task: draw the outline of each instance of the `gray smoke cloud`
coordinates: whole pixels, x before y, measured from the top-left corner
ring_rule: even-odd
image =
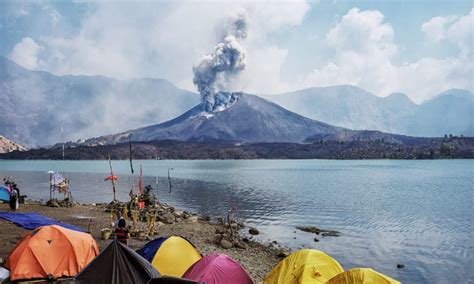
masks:
[[[245,68],[246,64],[245,60],[246,56],[246,51],[239,42],[247,37],[247,19],[245,14],[239,14],[238,16],[230,20],[227,28],[224,32],[223,40],[217,44],[213,53],[205,55],[193,69],[194,74],[193,83],[196,85],[201,96],[205,111],[209,112],[213,111],[216,100],[216,94],[220,91],[226,88],[230,79]]]

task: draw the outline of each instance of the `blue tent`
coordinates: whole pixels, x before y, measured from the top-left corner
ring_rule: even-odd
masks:
[[[0,186],[0,200],[4,201],[5,202],[9,202],[10,198],[10,193],[9,189],[3,186]]]
[[[165,240],[167,240],[167,237],[162,237],[156,239],[149,242],[141,249],[137,250],[137,253],[146,259],[151,263],[158,249]]]

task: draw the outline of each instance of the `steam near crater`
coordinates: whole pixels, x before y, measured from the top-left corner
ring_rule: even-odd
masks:
[[[193,82],[197,87],[203,103],[205,112],[210,112],[219,111],[235,101],[236,97],[230,93],[224,92],[228,86],[231,79],[246,67],[246,52],[241,43],[247,36],[247,19],[245,14],[239,14],[238,16],[230,20],[228,27],[224,32],[224,36],[221,42],[216,45],[213,53],[205,55],[193,68],[194,75]]]

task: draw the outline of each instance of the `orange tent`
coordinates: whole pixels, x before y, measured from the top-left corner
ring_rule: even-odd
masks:
[[[10,269],[10,278],[12,281],[30,279],[73,277],[85,267],[90,261],[96,257],[99,252],[97,244],[90,234],[80,232],[68,229],[55,225],[39,227],[24,238],[15,248],[8,257],[6,263],[6,267]]]

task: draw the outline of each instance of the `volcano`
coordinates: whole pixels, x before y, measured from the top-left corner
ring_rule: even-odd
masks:
[[[210,143],[220,142],[225,143],[287,142],[294,143],[303,143],[308,137],[335,134],[347,129],[334,126],[301,116],[265,99],[254,95],[243,93],[233,93],[221,92],[217,97],[221,98],[212,111],[205,111],[205,106],[201,103],[179,116],[166,122],[120,133],[86,140],[84,144],[89,146],[122,143],[127,142],[131,134],[133,141],[145,141],[168,140],[188,141]]]

